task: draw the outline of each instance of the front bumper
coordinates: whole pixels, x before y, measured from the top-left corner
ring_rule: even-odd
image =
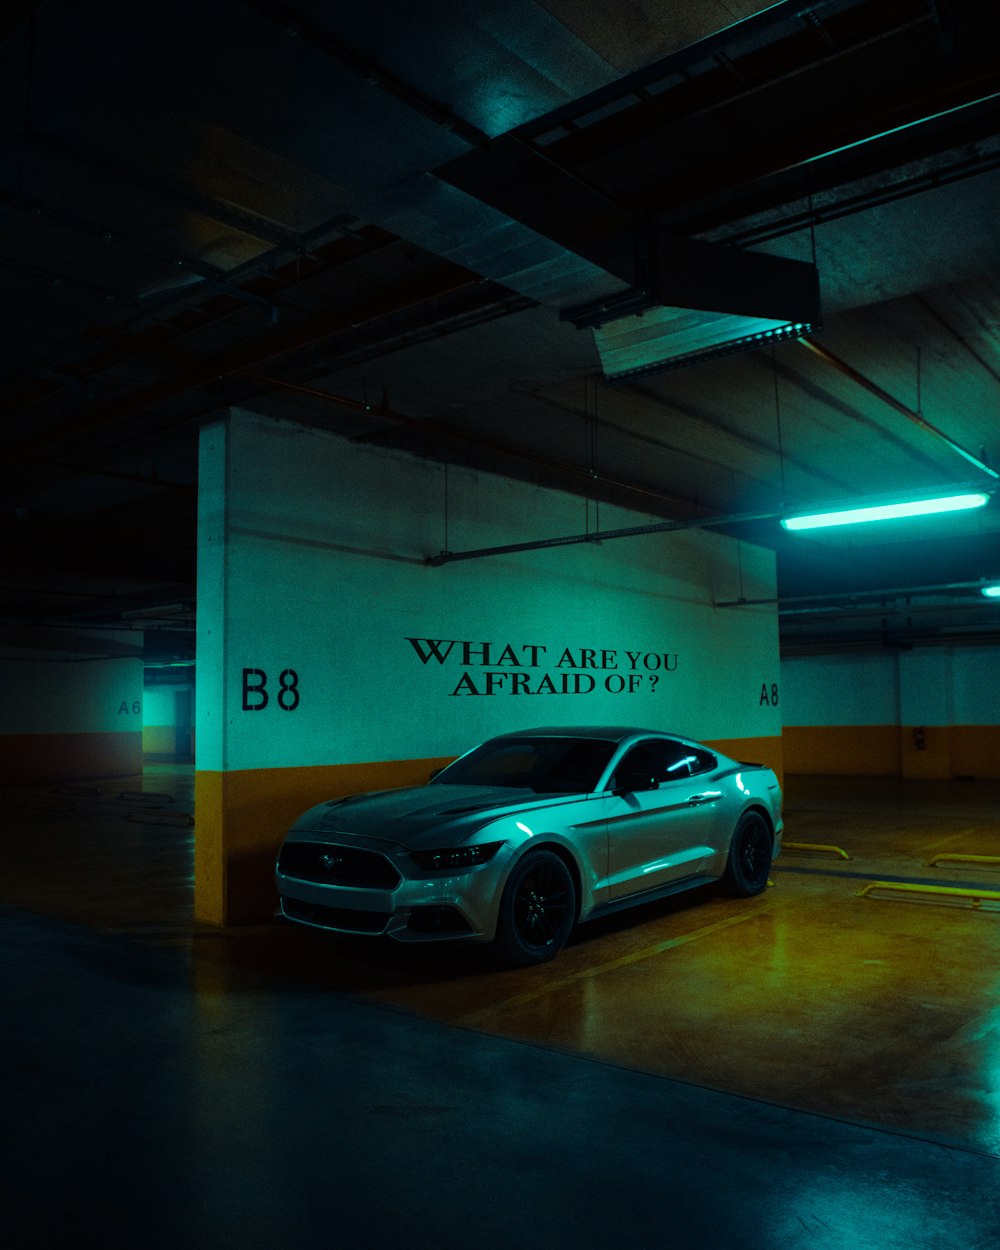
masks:
[[[391,888],[315,879],[322,874],[299,867],[293,871],[282,871],[283,851],[275,877],[281,915],[296,923],[349,935],[385,936],[402,943],[437,941],[488,941],[493,939],[502,889],[513,854],[505,844],[488,863],[457,873],[430,873],[414,876],[415,865],[404,848],[367,839],[363,848],[367,853],[382,857],[395,871],[381,873],[388,879],[399,878]],[[343,850],[357,851],[358,845],[308,840],[308,845],[333,859]]]

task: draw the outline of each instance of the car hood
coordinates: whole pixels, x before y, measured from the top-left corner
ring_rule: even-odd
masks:
[[[364,794],[321,804],[303,814],[292,829],[293,835],[308,834],[319,838],[347,834],[389,841],[413,849],[454,845],[491,820],[530,810],[561,805],[574,800],[577,796],[540,796],[532,790],[503,787],[464,786],[440,784]]]

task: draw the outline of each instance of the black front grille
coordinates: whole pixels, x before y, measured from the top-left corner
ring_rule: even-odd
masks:
[[[451,906],[439,905],[418,906],[411,909],[408,919],[407,927],[412,932],[435,934],[466,934],[471,932],[470,925],[463,915]]]
[[[390,861],[378,853],[335,844],[291,841],[283,846],[278,859],[278,870],[283,874],[314,883],[382,889],[394,889],[401,881],[400,875]]]
[[[286,897],[282,899],[282,913],[290,919],[318,926],[342,931],[360,933],[381,933],[388,923],[391,913],[328,907]]]

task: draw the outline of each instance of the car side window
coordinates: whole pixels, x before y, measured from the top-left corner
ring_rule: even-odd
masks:
[[[620,785],[627,776],[638,775],[659,780],[657,769],[657,759],[652,749],[653,743],[645,742],[635,746],[628,751],[618,766],[612,779],[612,785],[616,787]]]
[[[692,757],[691,770],[692,774],[702,773],[714,770],[718,765],[717,757],[709,752],[702,749],[692,748],[688,754]]]
[[[717,762],[714,756],[707,752],[670,739],[655,739],[639,743],[624,756],[616,771],[614,783],[630,775],[643,774],[653,779],[659,784],[677,780],[714,769]]]

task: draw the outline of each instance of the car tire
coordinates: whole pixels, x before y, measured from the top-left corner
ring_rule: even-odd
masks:
[[[728,859],[722,882],[724,892],[735,897],[749,897],[760,893],[767,887],[773,852],[773,841],[770,829],[765,819],[760,813],[752,811],[744,814],[737,825],[731,841]]]
[[[524,855],[511,872],[501,900],[493,949],[500,961],[508,965],[529,966],[550,961],[564,946],[576,922],[576,888],[572,873],[562,858],[552,851],[538,850]]]

